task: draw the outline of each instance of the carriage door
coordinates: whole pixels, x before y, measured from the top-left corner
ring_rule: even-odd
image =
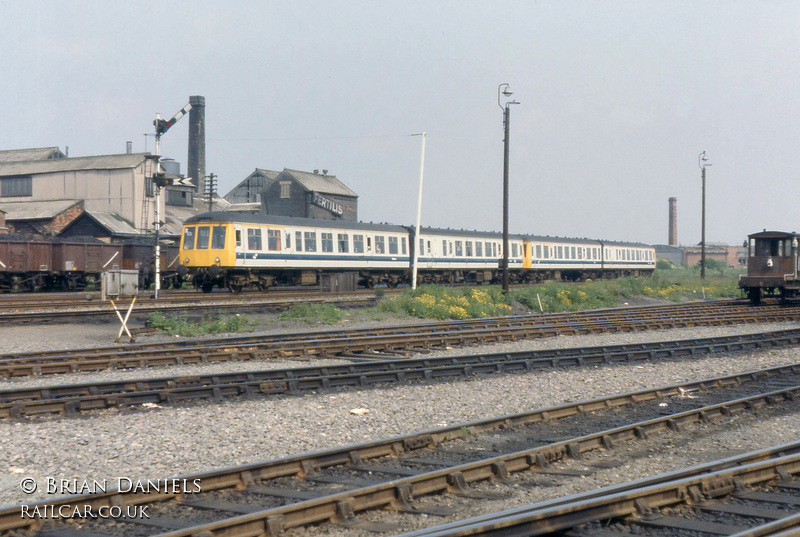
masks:
[[[234,226],[235,252],[235,261],[234,266],[243,265],[245,258],[245,252],[243,238],[243,229],[237,226]]]

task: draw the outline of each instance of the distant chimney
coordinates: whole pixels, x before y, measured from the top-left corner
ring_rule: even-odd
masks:
[[[132,154],[132,143],[131,141],[127,141],[126,144],[126,154]]]
[[[668,244],[671,246],[678,246],[677,231],[677,211],[676,207],[677,199],[676,197],[669,197],[669,223]]]
[[[204,193],[206,169],[205,148],[205,98],[202,96],[191,96],[189,102],[192,107],[189,113],[189,128],[187,177],[191,178],[199,194]]]

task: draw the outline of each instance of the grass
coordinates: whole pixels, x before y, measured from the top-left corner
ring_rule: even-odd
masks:
[[[147,325],[155,327],[159,331],[175,336],[192,337],[246,331],[253,330],[254,323],[244,316],[237,315],[204,319],[198,322],[191,321],[171,315],[166,315],[160,312],[154,312],[147,315]]]
[[[422,286],[415,290],[406,290],[401,296],[380,302],[379,310],[390,313],[413,317],[439,319],[463,319],[505,315],[510,313],[512,302],[517,302],[532,311],[552,312],[571,311],[612,307],[635,297],[647,297],[679,302],[702,299],[737,298],[742,296],[738,283],[738,271],[726,269],[727,274],[709,275],[702,281],[699,276],[699,269],[674,268],[656,270],[652,276],[639,278],[627,277],[614,280],[590,281],[575,283],[552,281],[511,290],[507,297],[498,286],[467,288],[432,286]]]
[[[310,324],[336,324],[342,322],[345,316],[343,312],[338,308],[331,304],[322,304],[303,303],[293,305],[278,316],[279,320],[301,321]]]

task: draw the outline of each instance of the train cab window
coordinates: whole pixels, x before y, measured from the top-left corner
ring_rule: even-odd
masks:
[[[184,227],[183,245],[183,249],[188,250],[194,248],[195,235],[196,227]]]
[[[388,239],[389,253],[394,255],[398,254],[399,250],[398,243],[398,239],[399,238],[390,236]]]
[[[303,236],[301,231],[296,231],[295,234],[295,247],[296,251],[303,251]]]
[[[316,233],[312,231],[310,232],[306,231],[308,232],[304,232],[305,252],[316,252],[317,249],[316,244]]]
[[[268,229],[268,250],[273,251],[281,251],[281,230]]]
[[[248,250],[262,250],[261,229],[257,228],[247,228],[248,240]]]
[[[477,241],[475,244],[475,253],[476,257],[483,257],[482,244],[482,242]]]
[[[338,237],[338,253],[349,253],[349,238],[347,234],[339,233],[337,239]]]
[[[322,232],[321,235],[321,244],[323,252],[333,252],[333,234],[328,232]]]
[[[353,249],[354,253],[364,253],[364,236],[359,234],[354,234],[353,239]]]
[[[401,237],[401,253],[402,255],[406,255],[407,253],[407,244],[406,239],[405,237]]]
[[[211,249],[225,249],[226,229],[224,226],[215,226],[212,231],[212,236]]]
[[[383,236],[375,236],[375,253],[379,254],[383,254],[386,252],[385,243],[385,237]]]
[[[466,241],[465,246],[465,252],[467,257],[472,257],[473,251],[473,245],[472,241]]]
[[[198,231],[196,245],[196,249],[208,249],[209,245],[210,233],[210,227],[206,226],[198,227]]]
[[[235,239],[236,247],[241,247],[242,245],[242,237],[241,230],[237,229],[236,231],[235,229]]]

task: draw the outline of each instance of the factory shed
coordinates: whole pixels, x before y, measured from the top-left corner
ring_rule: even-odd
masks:
[[[310,172],[285,169],[261,191],[261,213],[272,215],[348,221],[357,221],[357,194],[332,175],[328,175],[327,170]]]
[[[256,168],[253,172],[223,197],[232,204],[257,204],[260,208],[261,200],[261,193],[268,184],[278,176],[282,172]],[[258,208],[254,212],[258,213]]]
[[[38,161],[65,158],[67,156],[57,147],[48,147],[46,148],[34,148],[7,150],[0,150],[0,162],[13,162],[37,160]]]

